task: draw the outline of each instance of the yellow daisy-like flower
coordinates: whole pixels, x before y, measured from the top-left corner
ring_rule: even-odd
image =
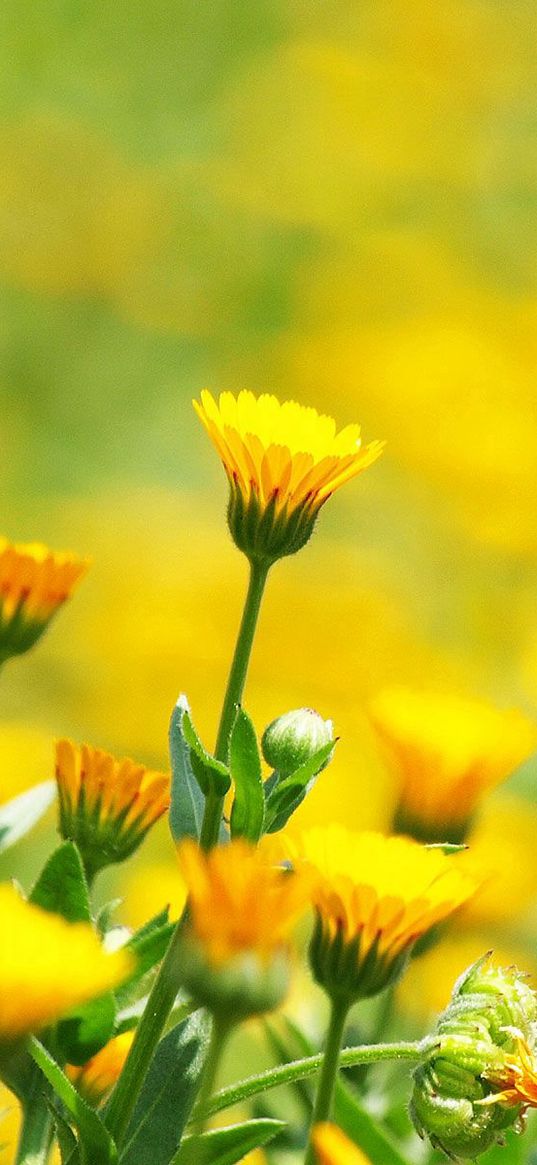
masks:
[[[14,544],[1,537],[0,542],[0,661],[28,650],[39,638],[59,608],[71,594],[88,567],[89,561],[68,553],[57,553],[40,543]]]
[[[502,710],[480,700],[396,687],[381,692],[371,704],[370,715],[399,783],[399,801],[394,823],[397,830],[427,841],[462,841],[467,834],[476,807],[485,793],[508,777],[530,755],[537,745],[537,727],[518,710]]]
[[[221,1008],[237,1015],[252,1014],[273,1008],[283,996],[288,978],[287,938],[293,924],[308,904],[309,878],[276,864],[277,847],[269,841],[256,847],[239,838],[205,852],[188,838],[179,845],[179,860],[189,894],[189,921],[181,964],[182,979],[197,999],[214,1010]]]
[[[320,1122],[312,1129],[312,1142],[315,1152],[318,1165],[370,1165],[369,1160],[358,1147],[351,1142],[339,1127],[329,1122]]]
[[[85,923],[70,924],[61,918],[24,901],[11,885],[3,884],[0,888],[0,926],[2,937],[0,948],[0,1043],[14,1040],[39,1029],[58,1019],[73,1007],[111,989],[128,976],[132,967],[132,959],[125,950],[107,954],[89,925]]]
[[[151,826],[170,806],[170,778],[168,774],[152,771],[127,758],[117,760],[106,752],[86,744],[79,746],[66,738],[56,742],[56,777],[59,795],[60,831],[64,838],[75,841],[81,850],[87,871],[90,876],[107,865],[125,860],[138,846]]]
[[[294,401],[279,402],[275,396],[264,394],[257,398],[250,391],[241,391],[237,396],[225,391],[216,401],[210,392],[202,391],[201,402],[193,401],[194,407],[220,456],[230,483],[228,520],[235,543],[250,559],[271,563],[284,556],[297,552],[309,539],[319,510],[333,492],[376,460],[382,451],[383,443],[376,441],[362,448],[359,426],[353,423],[337,434],[334,420]]]
[[[318,917],[310,949],[310,959],[316,979],[332,997],[359,998],[375,994],[398,977],[415,942],[435,925],[445,919],[475,892],[476,883],[458,868],[456,859],[446,857],[439,849],[428,849],[405,837],[388,837],[372,832],[353,832],[336,824],[306,830],[297,843],[290,843],[294,859],[313,871],[312,899]]]
[[[100,1103],[105,1099],[118,1079],[133,1042],[134,1036],[134,1031],[126,1031],[113,1038],[97,1053],[81,1066],[66,1065],[66,1074],[82,1095],[87,1100],[93,1105]]]

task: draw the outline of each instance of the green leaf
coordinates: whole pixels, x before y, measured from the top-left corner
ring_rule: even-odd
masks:
[[[188,704],[185,696],[180,696],[171,716],[169,735],[169,742],[172,772],[171,799],[169,822],[173,839],[177,842],[187,836],[199,841],[204,812],[204,797],[192,770],[190,749],[183,734],[183,721],[188,712]]]
[[[285,1127],[285,1123],[279,1120],[265,1118],[251,1120],[241,1124],[212,1130],[202,1134],[195,1134],[185,1138],[169,1165],[234,1165],[252,1150],[264,1146]]]
[[[115,992],[115,997],[118,1007],[123,1008],[131,1004],[136,997],[135,987],[163,958],[168,946],[176,924],[168,921],[168,906],[158,914],[135,933],[126,944],[125,949],[132,951],[136,958],[136,966],[132,975]]]
[[[257,841],[262,833],[265,808],[261,763],[255,730],[252,721],[243,709],[239,708],[232,731],[230,741],[230,765],[235,791],[230,823],[232,836],[242,836],[253,842]]]
[[[47,1050],[35,1037],[30,1037],[29,1050],[34,1060],[71,1116],[79,1134],[81,1142],[88,1160],[97,1162],[101,1165],[115,1165],[117,1154],[113,1141],[99,1116],[83,1099],[65,1075],[60,1067]]]
[[[210,1021],[205,1013],[199,1010],[167,1034],[159,1044],[140,1093],[127,1133],[126,1141],[120,1160],[122,1165],[168,1165],[177,1149],[197,1091],[198,1082],[205,1060],[209,1043]]]
[[[190,750],[190,758],[193,771],[205,796],[212,792],[218,796],[224,796],[230,788],[231,780],[228,767],[222,762],[217,760],[205,749],[197,734],[188,711],[185,711],[182,723],[182,728],[184,737]]]
[[[76,1008],[57,1025],[57,1037],[59,1046],[67,1063],[82,1065],[99,1051],[112,1037],[115,1033],[116,1005],[113,993],[109,992]]]
[[[70,922],[91,922],[91,913],[87,881],[78,849],[72,841],[66,841],[59,846],[49,858],[38,879],[30,896],[30,901],[47,911],[60,914]]]
[[[39,784],[2,805],[0,809],[0,852],[10,847],[25,835],[44,814],[54,799],[56,791],[55,782],[50,780]]]
[[[65,1117],[53,1100],[49,1098],[48,1105],[53,1117],[56,1135],[60,1151],[62,1165],[66,1165],[72,1158],[77,1149],[77,1140],[70,1126]]]
[[[468,850],[468,845],[448,842],[444,842],[442,843],[430,843],[425,845],[424,848],[433,850],[438,849],[446,855],[450,855],[462,852]]]
[[[403,1155],[393,1139],[376,1118],[366,1111],[347,1084],[339,1077],[336,1087],[334,1109],[334,1120],[355,1144],[359,1146],[371,1163],[371,1165],[411,1165],[409,1159]]]
[[[275,832],[283,828],[313,786],[316,778],[330,760],[334,751],[336,742],[330,740],[292,774],[276,784],[268,794],[265,815],[265,832]]]

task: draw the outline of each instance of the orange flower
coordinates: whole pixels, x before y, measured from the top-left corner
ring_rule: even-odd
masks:
[[[89,562],[69,553],[53,552],[41,543],[24,544],[13,544],[2,538],[0,542],[0,661],[25,652],[38,640],[59,608],[71,594],[79,580],[88,568]]]
[[[112,1039],[82,1066],[67,1065],[66,1074],[82,1095],[93,1105],[101,1102],[108,1094],[116,1082],[121,1072],[134,1038],[134,1031],[126,1031]]]
[[[136,849],[151,826],[168,809],[170,802],[170,777],[166,774],[152,771],[129,759],[116,760],[112,755],[86,744],[79,746],[63,738],[56,743],[56,771],[60,808],[60,831],[64,837],[75,841],[82,852],[88,872],[93,873],[107,865],[124,860]]]

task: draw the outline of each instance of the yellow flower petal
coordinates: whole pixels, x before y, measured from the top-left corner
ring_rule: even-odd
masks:
[[[125,952],[106,953],[90,926],[84,923],[70,924],[63,919],[24,901],[11,885],[3,884],[0,888],[0,925],[2,936],[0,947],[0,1041],[13,1039],[39,1029],[54,1021],[75,1006],[111,989],[129,974],[132,964],[131,957]]]

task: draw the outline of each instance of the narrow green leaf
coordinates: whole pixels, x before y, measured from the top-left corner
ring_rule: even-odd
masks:
[[[334,1119],[352,1141],[360,1147],[372,1165],[411,1165],[409,1159],[403,1155],[395,1142],[377,1119],[367,1112],[349,1087],[340,1077],[337,1081],[334,1108]]]
[[[77,1149],[77,1141],[71,1127],[58,1107],[52,1099],[49,1099],[48,1104],[53,1117],[56,1135],[60,1152],[62,1165],[66,1165],[72,1158]]]
[[[183,721],[188,712],[188,703],[186,697],[181,695],[172,713],[169,731],[169,743],[172,773],[171,802],[169,820],[172,835],[176,843],[186,836],[199,840],[204,811],[204,797],[192,769],[190,755],[190,749],[183,734]]]
[[[30,896],[30,901],[47,911],[60,914],[69,922],[91,922],[91,913],[87,881],[78,849],[72,841],[65,841],[50,856],[37,881]]]
[[[26,834],[43,815],[49,807],[54,799],[56,791],[55,781],[50,780],[39,784],[7,802],[0,809],[0,852],[14,844]]]
[[[230,738],[230,764],[235,793],[231,814],[230,826],[232,836],[243,836],[251,841],[257,841],[262,833],[265,808],[261,763],[255,730],[252,721],[243,709],[239,708]]]
[[[113,1141],[98,1114],[83,1099],[65,1075],[60,1067],[47,1050],[35,1037],[30,1037],[29,1050],[34,1060],[70,1114],[77,1129],[85,1152],[89,1161],[98,1161],[100,1165],[115,1165],[117,1154]]]
[[[231,781],[228,767],[223,762],[219,761],[206,750],[196,732],[189,712],[185,711],[182,723],[183,735],[190,749],[190,759],[194,773],[205,795],[212,791],[219,796],[224,796],[230,788]]]
[[[275,832],[283,828],[313,786],[317,777],[330,761],[334,751],[337,741],[329,741],[323,746],[291,775],[280,781],[272,788],[268,795],[265,816],[265,832]]]
[[[441,843],[432,843],[426,844],[424,848],[433,850],[437,849],[447,855],[450,855],[463,852],[469,849],[468,845],[448,842]]]
[[[123,1165],[168,1165],[177,1149],[197,1091],[198,1080],[205,1061],[209,1041],[210,1021],[205,1013],[199,1010],[169,1032],[159,1044],[140,1093],[127,1133],[125,1145],[120,1160]]]
[[[241,1124],[212,1130],[205,1133],[186,1137],[169,1165],[233,1165],[254,1149],[264,1146],[285,1127],[285,1123],[279,1120],[264,1118],[251,1120]]]
[[[59,1047],[66,1061],[75,1065],[82,1065],[99,1051],[115,1035],[116,1004],[113,993],[110,992],[77,1007],[57,1025],[57,1038]]]

